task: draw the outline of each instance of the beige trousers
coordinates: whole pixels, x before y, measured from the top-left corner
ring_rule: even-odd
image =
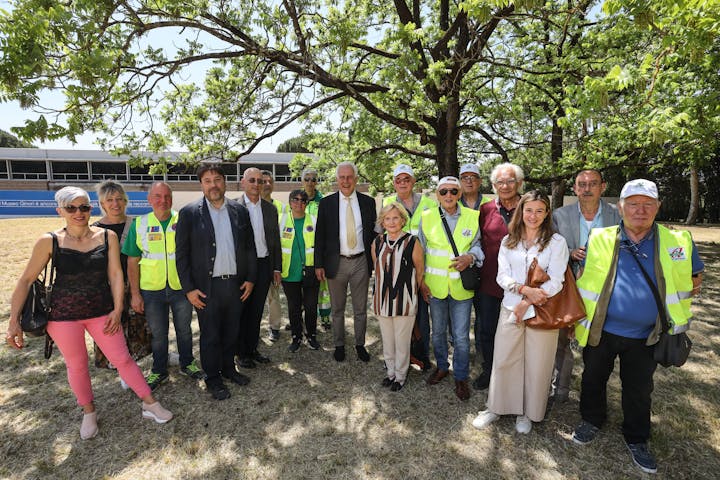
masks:
[[[525,415],[534,422],[542,421],[545,415],[553,368],[555,354],[557,346],[558,330],[543,330],[528,328],[523,324],[507,323],[511,312],[502,306],[495,337],[493,363],[487,405],[489,410],[499,415],[511,414],[518,415]]]
[[[380,326],[383,349],[383,355],[387,371],[387,377],[396,381],[403,385],[406,379],[410,361],[410,352],[411,336],[415,320],[415,316],[398,316],[388,317],[376,315]]]
[[[267,302],[269,316],[268,319],[270,328],[274,330],[279,330],[281,327],[281,308],[279,291],[281,286],[276,286],[271,283],[268,291]]]

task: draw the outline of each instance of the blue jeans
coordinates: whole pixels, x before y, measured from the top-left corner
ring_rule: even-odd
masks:
[[[156,291],[141,290],[144,303],[145,315],[152,334],[151,346],[153,355],[152,373],[167,374],[168,352],[169,310],[172,310],[174,324],[179,355],[180,365],[184,367],[193,362],[191,321],[192,317],[192,307],[182,290],[173,290],[167,285],[165,289]]]
[[[444,299],[430,298],[430,309],[432,324],[432,338],[434,353],[438,370],[449,371],[447,333],[450,320],[454,342],[453,365],[454,377],[456,381],[467,380],[469,375],[469,362],[470,344],[469,335],[471,311],[473,303],[472,299],[462,300],[456,300],[449,296]]]

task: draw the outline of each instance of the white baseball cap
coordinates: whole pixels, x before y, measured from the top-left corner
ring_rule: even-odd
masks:
[[[393,178],[394,178],[402,174],[406,174],[412,177],[412,178],[416,178],[412,168],[409,166],[404,164],[400,164],[395,167],[395,168],[393,172]]]
[[[461,186],[460,182],[458,178],[453,176],[446,176],[441,178],[438,182],[438,187],[444,184],[448,184],[455,185],[459,187]]]
[[[478,177],[480,176],[480,172],[478,166],[474,164],[469,163],[461,166],[460,171],[460,176],[464,173],[472,173],[478,175]]]
[[[620,199],[624,199],[631,196],[638,195],[642,195],[656,200],[659,198],[656,184],[654,182],[644,179],[636,179],[628,182],[623,186],[620,196]]]

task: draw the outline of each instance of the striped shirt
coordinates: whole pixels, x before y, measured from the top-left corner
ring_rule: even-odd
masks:
[[[399,316],[414,316],[417,311],[417,292],[416,274],[412,257],[413,249],[417,238],[410,234],[406,233],[396,241],[389,240],[386,234],[376,237],[375,244],[376,259],[375,266],[375,280],[373,306],[375,314],[388,317]]]

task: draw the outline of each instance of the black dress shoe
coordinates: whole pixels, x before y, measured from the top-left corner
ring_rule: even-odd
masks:
[[[489,387],[490,380],[490,376],[489,372],[483,371],[480,375],[472,384],[473,388],[477,390],[483,390]]]
[[[394,392],[396,392],[402,389],[404,385],[396,381],[394,381],[390,387],[390,390]]]
[[[224,377],[231,381],[231,382],[241,386],[247,385],[251,381],[247,376],[243,375],[238,372],[234,371],[227,375],[223,374],[223,378]]]
[[[344,361],[345,357],[345,347],[343,346],[338,346],[340,347],[335,347],[335,350],[333,356],[336,361],[340,362]]]
[[[370,360],[370,356],[364,346],[360,345],[359,344],[356,348],[358,359],[364,362],[369,362]]]
[[[207,389],[215,400],[224,400],[230,398],[231,394],[224,384],[220,383],[221,384],[207,385]]]
[[[270,358],[261,354],[260,352],[256,350],[253,354],[252,359],[253,360],[259,363],[266,364],[271,362]]]
[[[252,358],[239,358],[236,363],[237,363],[237,366],[242,368],[251,369],[256,368],[256,365]]]
[[[390,379],[389,377],[385,377],[382,381],[381,384],[382,386],[387,388],[392,386],[394,382],[394,379]]]

